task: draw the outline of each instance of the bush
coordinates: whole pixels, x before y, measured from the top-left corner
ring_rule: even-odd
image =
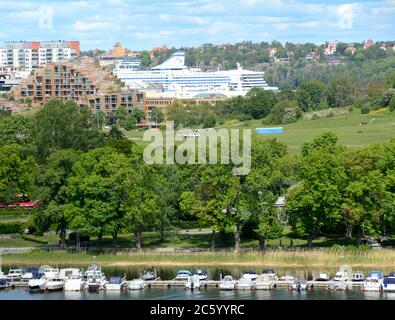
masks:
[[[364,104],[361,108],[361,114],[367,114],[369,113],[371,108],[370,107],[368,104]]]
[[[311,118],[311,120],[317,120],[321,118],[316,114],[314,114]]]
[[[14,222],[10,223],[0,223],[0,234],[7,234],[22,233],[24,228],[24,223],[20,222]]]

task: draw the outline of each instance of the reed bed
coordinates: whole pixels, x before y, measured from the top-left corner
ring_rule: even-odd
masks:
[[[161,266],[181,266],[186,265],[193,266],[197,265],[214,266],[259,266],[282,267],[305,268],[336,268],[342,265],[349,265],[355,268],[373,268],[377,267],[388,268],[395,267],[395,250],[391,249],[383,249],[378,251],[366,250],[350,250],[317,249],[305,251],[272,251],[263,253],[259,252],[243,252],[239,253],[229,252],[204,252],[194,253],[188,252],[172,253],[138,252],[111,254],[103,254],[95,256],[91,254],[81,253],[52,252],[42,251],[34,251],[30,253],[16,254],[11,254],[3,256],[3,264],[23,265],[32,264],[88,264],[94,262],[109,266],[122,266],[145,265],[151,264]]]

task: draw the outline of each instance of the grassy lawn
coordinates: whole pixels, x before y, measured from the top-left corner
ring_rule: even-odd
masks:
[[[314,120],[310,119],[306,116],[295,123],[283,125],[284,130],[284,134],[262,135],[257,135],[254,128],[261,127],[272,127],[262,124],[262,120],[255,120],[247,121],[239,125],[235,125],[229,126],[223,125],[218,128],[250,128],[252,131],[253,139],[260,139],[277,138],[288,146],[291,152],[295,153],[298,152],[302,144],[307,141],[311,141],[316,136],[327,131],[331,131],[337,134],[341,144],[351,147],[359,147],[374,143],[388,142],[391,138],[395,138],[395,112],[389,112],[388,109],[368,114],[361,114],[359,108],[348,113],[348,108],[338,109],[345,112],[331,117],[323,116]],[[142,141],[144,131],[132,130],[128,132],[125,132],[128,138],[139,144],[148,144]]]

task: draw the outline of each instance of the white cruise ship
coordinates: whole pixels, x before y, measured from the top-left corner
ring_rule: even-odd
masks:
[[[120,64],[113,70],[113,74],[131,88],[136,89],[142,89],[147,88],[153,85],[160,85],[164,91],[185,92],[206,92],[210,91],[219,92],[236,91],[244,94],[254,87],[258,87],[267,90],[277,90],[277,87],[270,87],[264,79],[264,72],[260,72],[245,70],[238,64],[237,70],[221,71],[210,71],[204,72],[199,69],[188,68],[185,64],[185,52],[176,52],[167,60],[163,63],[147,71],[136,71],[129,68],[124,64]]]

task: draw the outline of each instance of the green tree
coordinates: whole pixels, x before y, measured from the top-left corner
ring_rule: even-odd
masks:
[[[34,185],[33,181],[35,172],[37,167],[36,163],[33,157],[26,154],[21,146],[16,144],[11,144],[0,147],[0,194],[10,198],[16,194],[32,194],[34,190]]]
[[[31,134],[32,126],[32,118],[28,116],[14,115],[9,116],[0,118],[0,145],[15,144],[25,145],[30,143],[32,140],[32,132]]]
[[[70,101],[63,103],[62,101],[54,99],[45,104],[43,108],[36,112],[33,117],[33,124],[32,133],[33,141],[37,149],[37,158],[42,161],[51,153],[57,150],[71,148],[79,150],[86,151],[94,147],[100,146],[104,141],[103,135],[95,128],[95,124],[91,121],[92,119],[90,110],[78,107],[75,103]]]
[[[259,88],[254,87],[248,92],[246,96],[245,113],[249,114],[255,119],[259,119],[267,116],[270,112],[272,108],[276,103],[276,97],[272,91],[266,90]]]
[[[74,163],[80,158],[80,152],[68,149],[56,151],[49,156],[45,165],[42,165],[36,176],[35,183],[38,189],[37,191],[44,202],[44,204],[38,207],[34,214],[34,223],[40,233],[48,230],[49,227],[53,227],[59,232],[61,248],[66,246],[66,231],[69,226],[70,218],[67,214],[68,197],[67,196],[67,181],[71,174]]]
[[[141,65],[144,67],[148,67],[152,63],[151,58],[151,57],[148,51],[142,51],[141,54]]]
[[[163,122],[165,118],[165,117],[162,111],[158,108],[154,108],[151,112],[151,121],[155,121],[154,122],[156,126]]]

